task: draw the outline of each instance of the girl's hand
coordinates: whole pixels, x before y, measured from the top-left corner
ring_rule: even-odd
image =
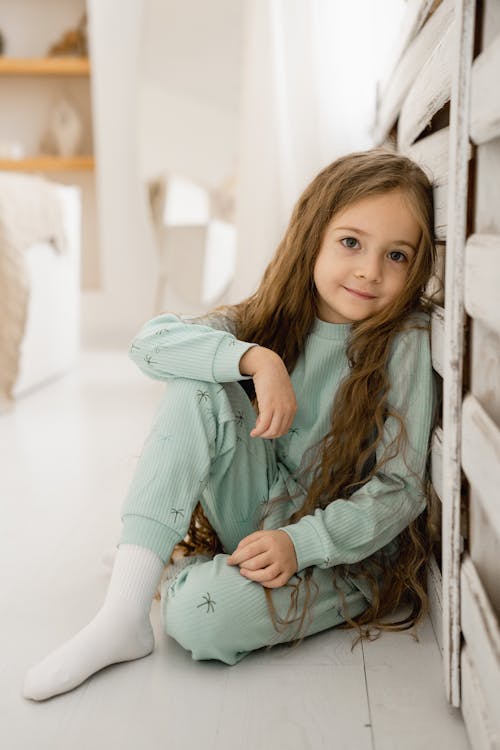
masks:
[[[226,561],[231,565],[240,565],[240,573],[247,578],[260,583],[266,588],[277,588],[282,586],[297,572],[298,566],[294,545],[289,536],[283,530],[264,530],[255,532],[242,539],[233,553]]]
[[[255,427],[250,433],[250,437],[259,437],[270,439],[286,434],[293,423],[298,407],[291,380],[283,360],[273,351],[264,347],[253,346],[241,357],[239,365],[241,373],[253,377],[259,412]]]

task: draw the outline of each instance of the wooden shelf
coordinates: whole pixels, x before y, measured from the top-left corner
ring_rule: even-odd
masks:
[[[12,58],[0,56],[0,75],[45,75],[68,76],[90,76],[90,62],[88,57],[56,57],[56,56],[41,58]]]
[[[75,171],[90,171],[94,170],[95,164],[94,156],[57,157],[59,156],[34,156],[28,158],[15,160],[11,159],[0,159],[0,170],[7,171],[25,171],[29,172],[33,171],[50,172]]]

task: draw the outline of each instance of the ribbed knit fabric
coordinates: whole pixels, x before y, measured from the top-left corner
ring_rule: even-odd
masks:
[[[338,564],[358,562],[385,547],[388,554],[397,550],[397,535],[425,509],[425,497],[416,477],[423,478],[426,468],[428,444],[436,400],[436,389],[431,362],[429,332],[421,327],[428,325],[428,315],[415,312],[414,321],[420,328],[410,328],[395,336],[388,366],[390,383],[389,404],[404,420],[408,442],[406,454],[392,457],[377,475],[348,499],[340,499],[291,525],[280,526],[293,540],[300,570],[311,565],[327,568]],[[191,318],[168,314],[154,318],[146,324],[131,344],[130,356],[145,374],[156,379],[183,378],[225,382],[246,379],[239,373],[239,360],[252,343],[238,341],[231,332],[231,321],[219,315]],[[350,324],[334,324],[316,319],[291,376],[299,410],[288,433],[272,441],[281,473],[287,486],[293,484],[292,474],[302,465],[307,465],[313,455],[307,451],[319,443],[330,430],[333,399],[339,385],[350,369],[346,356],[346,341],[351,328]],[[387,417],[384,436],[376,453],[379,459],[399,432],[399,422],[393,417]],[[172,433],[190,435],[189,424],[172,425]],[[310,473],[299,479],[304,494],[311,478]]]

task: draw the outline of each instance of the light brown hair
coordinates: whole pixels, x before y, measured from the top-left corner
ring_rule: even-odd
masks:
[[[436,255],[432,187],[424,171],[410,159],[383,147],[343,156],[321,171],[306,189],[295,206],[288,228],[255,293],[239,304],[214,308],[231,319],[237,339],[255,342],[278,353],[291,374],[317,316],[317,293],[313,279],[313,271],[324,234],[334,215],[360,199],[396,190],[400,191],[421,229],[421,239],[400,296],[374,316],[352,324],[346,350],[350,371],[338,388],[334,399],[330,429],[319,445],[314,475],[302,507],[287,522],[293,523],[336,500],[347,497],[369,481],[396,452],[403,452],[406,439],[404,421],[388,406],[387,397],[390,385],[387,372],[388,359],[395,336],[407,327],[420,327],[411,320],[413,311],[430,312],[430,301],[426,296],[426,287],[433,272]],[[332,567],[332,584],[342,597],[344,612],[348,611],[343,593],[336,585],[337,576],[347,574],[352,579],[367,579],[374,602],[354,620],[347,616],[344,628],[356,627],[360,638],[370,639],[371,631],[360,626],[369,622],[380,629],[404,630],[417,624],[428,612],[426,564],[432,549],[433,517],[430,506],[433,496],[428,481],[417,478],[427,499],[427,509],[399,535],[400,549],[396,561],[389,561],[381,551],[355,564],[343,564]],[[314,603],[311,592],[313,566],[297,573],[298,583],[289,582],[285,585],[291,588],[291,606],[285,619],[278,619],[272,600],[272,589],[263,587],[275,628],[298,621],[297,637]],[[185,541],[179,545],[189,554],[202,552],[213,554],[223,549],[198,504]],[[375,461],[375,450],[383,438],[384,421],[388,415],[396,417],[400,426],[400,433],[391,453]],[[392,613],[402,602],[411,604],[410,615],[399,622],[382,622],[380,618]],[[305,603],[300,617],[289,619],[301,585],[306,585]],[[255,391],[250,394],[255,406]]]

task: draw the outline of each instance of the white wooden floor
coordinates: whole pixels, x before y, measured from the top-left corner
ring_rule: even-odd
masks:
[[[338,750],[462,750],[469,747],[460,712],[446,704],[442,682],[440,654],[430,621],[420,628],[420,644],[406,634],[384,634],[375,642],[359,644],[351,654],[352,632],[334,630],[311,637],[291,651],[285,646],[253,653],[233,668],[218,662],[196,662],[177,643],[162,633],[156,601],[152,613],[157,649],[145,659],[107,667],[71,692],[40,703],[23,699],[20,692],[25,670],[90,621],[104,599],[109,575],[101,559],[114,545],[120,530],[119,510],[164,385],[146,379],[123,353],[84,353],[77,369],[20,398],[14,411],[0,417],[0,491],[2,518],[0,530],[1,635],[0,674],[0,747],[4,750],[130,750],[190,750],[200,747],[209,749],[296,750],[331,748]]]

